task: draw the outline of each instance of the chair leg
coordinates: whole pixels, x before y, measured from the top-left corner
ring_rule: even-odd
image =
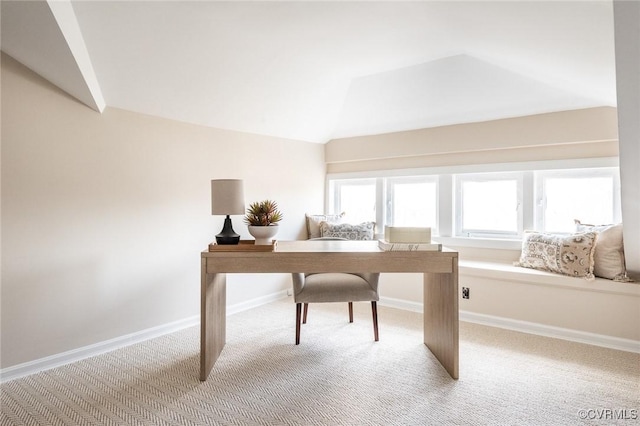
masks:
[[[378,326],[377,308],[377,304],[376,300],[371,302],[372,306],[373,325],[374,327],[374,337],[375,341],[379,341]]]
[[[299,346],[300,340],[300,333],[301,323],[300,325],[301,319],[301,312],[302,304],[297,302],[296,307],[296,333],[295,344]]]
[[[303,316],[302,323],[306,325],[307,319],[308,303],[304,303]]]
[[[349,318],[349,322],[352,323],[353,323],[353,304],[352,302],[348,302]]]

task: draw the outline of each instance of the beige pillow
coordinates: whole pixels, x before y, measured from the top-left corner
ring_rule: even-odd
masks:
[[[570,236],[527,231],[524,236],[520,258],[516,265],[524,267],[552,272],[575,277],[594,278],[594,249],[597,237],[596,232],[591,232],[569,235]]]
[[[595,247],[594,260],[594,275],[600,277],[610,279],[617,281],[630,281],[626,273],[623,240],[623,231],[622,224],[602,225],[596,225],[582,224],[579,220],[575,220],[576,228],[576,232],[594,232],[598,234],[597,243]]]
[[[320,228],[320,222],[339,223],[342,219],[345,214],[344,212],[340,214],[328,215],[314,215],[306,214],[306,219],[307,233],[309,239],[321,237]]]
[[[346,223],[338,224],[333,224],[326,222],[320,222],[320,229],[321,235],[324,239],[328,237],[335,238],[342,238],[350,240],[372,240],[375,235],[374,231],[375,227],[375,222],[364,222],[360,224],[350,224]]]

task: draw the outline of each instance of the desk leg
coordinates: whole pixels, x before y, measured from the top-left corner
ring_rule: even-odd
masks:
[[[201,334],[200,338],[201,342],[200,357],[200,380],[205,381],[209,375],[226,342],[226,274],[222,273],[212,274],[207,274],[206,271],[205,259],[203,259],[201,275]]]
[[[447,274],[424,273],[424,306],[424,343],[440,362],[453,379],[458,379],[459,369],[459,329],[458,306],[458,271],[456,258],[453,273]]]

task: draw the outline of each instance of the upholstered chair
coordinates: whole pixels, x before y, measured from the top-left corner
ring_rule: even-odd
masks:
[[[378,341],[377,301],[379,300],[378,286],[380,273],[316,273],[310,274],[292,273],[294,300],[296,304],[296,346],[300,343],[301,322],[306,324],[308,303],[348,302],[349,314],[349,322],[353,322],[353,302],[360,301],[370,301],[372,308],[374,335],[374,340]],[[301,311],[304,303],[304,315]]]

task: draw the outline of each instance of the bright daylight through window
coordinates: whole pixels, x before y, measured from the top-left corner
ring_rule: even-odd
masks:
[[[334,211],[339,213],[344,212],[348,213],[348,220],[353,223],[372,222],[376,221],[376,179],[358,179],[356,180],[351,180],[336,182],[333,199]]]
[[[424,227],[430,227],[435,229],[437,226],[437,182],[434,178],[422,177],[416,177],[414,178],[393,178],[387,179],[387,198],[386,223],[393,226]]]
[[[620,211],[618,174],[617,170],[603,169],[604,170],[541,172],[536,175],[537,189],[537,203],[539,207],[539,228],[547,232],[572,232],[574,228],[574,219],[579,219],[582,223],[597,224],[609,224],[619,221]]]
[[[506,176],[491,174],[467,174],[456,176],[456,229],[459,236],[470,237],[479,235],[516,238],[522,226],[521,203],[521,193],[522,179],[520,175],[511,174]]]
[[[398,176],[381,176],[370,178],[346,178],[329,176],[328,194],[330,213],[346,212],[345,219],[352,223],[375,220],[378,236],[384,231],[384,226],[416,226],[431,227],[434,236],[468,239],[518,240],[526,230],[560,233],[572,233],[575,228],[574,218],[589,224],[608,224],[620,222],[620,192],[618,166],[589,168],[528,170],[504,172],[433,174]]]

